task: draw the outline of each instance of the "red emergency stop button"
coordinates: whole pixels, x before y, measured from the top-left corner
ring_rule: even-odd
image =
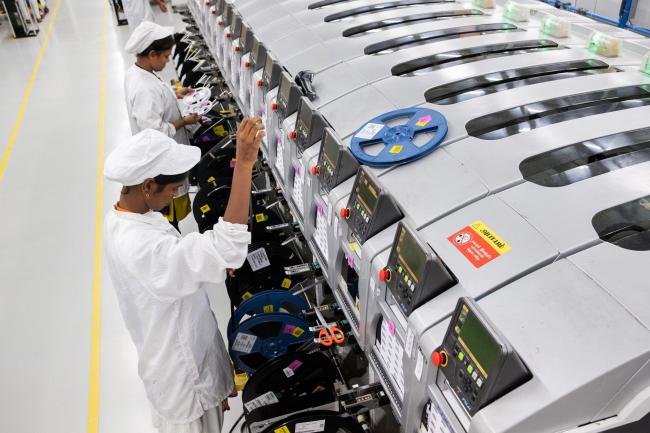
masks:
[[[317,176],[319,173],[319,168],[318,166],[315,166],[311,167],[310,171],[312,175]]]
[[[379,280],[383,282],[390,281],[391,277],[391,272],[389,268],[384,268],[379,271]]]
[[[297,133],[294,131],[290,131],[292,132],[289,132],[288,136],[291,140],[295,140],[297,137]]]
[[[220,20],[216,23],[220,26],[224,26],[224,21],[222,20]]]
[[[264,83],[262,80],[258,80],[257,83],[257,87],[263,87]]]
[[[225,36],[226,38],[230,39],[232,35],[231,33],[226,33]]]
[[[432,361],[435,366],[444,367],[448,364],[448,357],[446,352],[444,351],[434,351],[431,357]]]
[[[271,105],[271,109],[274,111],[276,111],[278,108],[278,104],[276,103],[272,103]]]
[[[244,68],[249,69],[251,67],[251,63],[249,62],[245,62],[244,64]]]
[[[239,46],[235,46],[234,48],[234,52],[240,52],[241,48]]]
[[[341,210],[340,208],[339,214],[341,218],[345,218],[345,219],[349,218],[350,214],[350,209],[346,208],[342,208]]]

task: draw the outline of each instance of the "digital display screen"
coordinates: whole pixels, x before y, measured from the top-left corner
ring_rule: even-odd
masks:
[[[476,364],[486,378],[494,365],[499,353],[499,348],[487,329],[481,323],[478,318],[468,307],[463,305],[456,329],[459,341],[468,354]]]
[[[245,49],[246,47],[249,34],[249,32],[246,26],[242,25],[240,41],[240,45],[242,49]]]
[[[231,27],[232,32],[232,38],[233,40],[239,37],[241,30],[241,19],[239,15],[235,14],[233,18],[233,23]]]
[[[337,141],[330,132],[326,130],[324,136],[322,146],[323,163],[327,165],[330,170],[335,170],[339,156],[340,150],[339,145]]]
[[[298,118],[296,124],[296,131],[302,138],[305,142],[308,139],[311,126],[312,118],[312,112],[309,106],[302,101],[301,101],[299,109]]]
[[[280,83],[279,87],[278,98],[278,103],[284,113],[287,107],[291,89],[291,81],[287,74],[282,74]]]
[[[357,197],[360,201],[366,208],[367,211],[372,214],[377,203],[378,197],[378,190],[376,186],[369,180],[367,176],[363,170],[359,171],[359,180],[355,192]]]
[[[270,86],[273,69],[274,64],[273,63],[273,59],[269,56],[267,56],[264,68],[263,75],[263,81],[268,88],[269,84]]]
[[[396,250],[399,258],[406,269],[409,271],[415,282],[419,282],[426,262],[426,254],[420,247],[415,239],[406,228],[402,227],[399,237]]]
[[[259,57],[259,51],[260,47],[259,46],[259,42],[255,36],[253,36],[252,49],[251,47],[250,60],[252,65],[256,65],[258,57]]]

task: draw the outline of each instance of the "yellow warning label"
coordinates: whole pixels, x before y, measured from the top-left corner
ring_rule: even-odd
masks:
[[[200,207],[201,212],[204,214],[210,211],[211,210],[210,206],[206,204]]]
[[[401,153],[402,149],[403,151],[403,146],[399,145],[394,145],[390,150],[389,152],[393,154],[396,154]]]
[[[286,278],[282,281],[281,286],[282,288],[289,289],[291,286],[292,281],[290,279]]]
[[[246,292],[242,295],[242,299],[246,300],[252,297],[253,296],[250,292]]]
[[[490,245],[492,246],[499,255],[501,255],[511,250],[510,245],[501,238],[495,233],[483,222],[479,220],[472,223],[470,226],[474,231]]]
[[[255,215],[256,222],[260,223],[265,221],[269,218],[263,213],[260,213]]]
[[[300,337],[304,332],[303,328],[297,327],[292,331],[292,335],[294,335],[296,337]]]
[[[291,433],[287,426],[283,426],[274,430],[274,433]]]
[[[266,313],[272,313],[274,310],[274,306],[272,305],[267,305],[263,306],[263,312]]]

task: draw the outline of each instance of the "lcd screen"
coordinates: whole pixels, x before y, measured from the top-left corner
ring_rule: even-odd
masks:
[[[499,353],[499,349],[493,338],[474,313],[470,309],[461,324],[459,319],[460,328],[459,337],[459,341],[468,354],[476,364],[486,378],[494,365]]]
[[[401,231],[397,246],[397,253],[402,263],[412,276],[415,281],[419,283],[426,261],[426,254],[420,247],[415,239],[406,228],[402,228]]]
[[[377,189],[367,177],[363,171],[359,171],[359,181],[355,192],[361,203],[365,206],[367,211],[371,214],[374,212],[375,207],[377,203],[378,196]]]
[[[303,142],[307,141],[310,132],[312,119],[312,111],[307,104],[301,101],[299,109],[298,118],[296,126],[296,132],[301,138]]]
[[[323,144],[323,162],[328,165],[331,170],[335,170],[337,163],[340,151],[338,143],[328,130],[324,133]]]

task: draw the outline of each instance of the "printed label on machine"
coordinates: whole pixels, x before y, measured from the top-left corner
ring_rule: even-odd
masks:
[[[325,429],[325,420],[319,420],[317,421],[305,422],[296,424],[295,427],[294,433],[314,433],[323,432]]]
[[[284,177],[284,135],[280,133],[281,134],[277,134],[276,153],[275,166],[279,173],[280,177]]]
[[[294,165],[295,174],[292,195],[293,200],[300,214],[303,215],[304,211],[303,196],[303,186],[305,182],[304,172],[305,173],[304,167],[301,161],[300,161]]]
[[[326,261],[328,257],[328,234],[329,226],[327,216],[322,212],[316,212],[316,229],[314,234],[315,242],[323,256]]]
[[[269,266],[271,264],[267,254],[264,248],[260,248],[250,253],[247,257],[247,260],[251,268],[254,272]]]
[[[238,333],[232,347],[232,350],[245,353],[251,353],[252,349],[254,345],[257,340],[257,336],[244,333]]]
[[[274,404],[279,402],[279,401],[273,392],[270,391],[258,397],[245,404],[245,408],[250,412],[258,408],[269,405]]]
[[[501,238],[482,221],[475,221],[447,238],[450,243],[455,246],[458,251],[469,260],[475,268],[479,268],[511,250],[510,245]]]
[[[409,358],[411,357],[414,341],[415,336],[413,330],[410,328],[408,328],[407,333],[405,344],[405,350]]]
[[[451,426],[447,418],[438,405],[435,401],[431,400],[430,402],[428,414],[427,419],[427,433],[455,433]]]
[[[386,371],[391,378],[401,399],[404,397],[404,383],[403,360],[404,351],[403,347],[396,336],[390,332],[388,320],[383,320],[381,327],[381,342],[376,345],[380,355],[383,360]]]

